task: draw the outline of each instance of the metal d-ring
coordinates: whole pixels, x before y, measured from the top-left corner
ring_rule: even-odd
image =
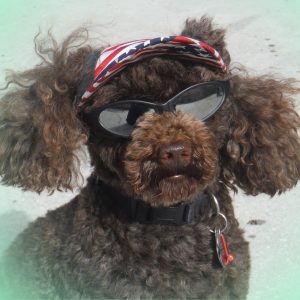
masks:
[[[220,233],[222,233],[226,230],[228,226],[228,222],[226,216],[222,213],[221,213],[219,204],[217,198],[212,194],[210,194],[210,196],[214,203],[216,208],[216,217],[220,216],[221,217],[222,217],[225,223],[222,229],[219,229]],[[217,228],[212,229],[210,228],[209,227],[210,232],[215,233],[215,232]]]

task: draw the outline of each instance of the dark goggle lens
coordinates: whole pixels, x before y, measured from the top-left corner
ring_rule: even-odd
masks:
[[[226,96],[225,86],[217,82],[208,83],[195,85],[183,91],[168,101],[164,104],[160,106],[160,110],[164,107],[163,111],[167,111],[174,110],[192,114],[192,115],[200,120],[206,120],[218,110],[224,101]],[[138,103],[138,101],[126,101],[125,103],[119,102],[110,105],[101,112],[98,120],[101,126],[111,133],[123,137],[129,137],[133,130],[135,124],[139,117],[146,113],[154,113],[155,109],[151,108],[152,103]]]
[[[116,104],[107,108],[100,113],[99,117],[99,121],[102,127],[110,132],[121,136],[128,137],[131,133],[135,124],[137,119],[145,113],[149,112],[152,113],[155,111],[151,108],[147,107],[146,105],[134,103],[135,104],[123,103],[116,103]]]
[[[212,84],[207,84],[200,86],[196,86],[189,89],[176,97],[176,111],[181,111],[185,113],[189,113],[196,117],[196,118],[200,120],[204,120],[208,118],[212,115],[219,109],[223,102],[225,97],[225,92],[224,88],[220,85]]]

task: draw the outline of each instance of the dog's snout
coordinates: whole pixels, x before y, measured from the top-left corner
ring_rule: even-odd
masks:
[[[160,146],[158,150],[158,157],[159,163],[160,163],[166,167],[182,167],[188,165],[191,159],[192,152],[192,148],[190,144],[184,143],[176,143],[174,144],[169,144]]]

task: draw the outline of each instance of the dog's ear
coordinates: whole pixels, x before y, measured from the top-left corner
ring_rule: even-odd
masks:
[[[3,184],[18,186],[24,189],[39,192],[45,189],[51,192],[57,189],[70,189],[80,174],[78,170],[78,159],[76,153],[81,147],[86,137],[83,133],[82,126],[76,117],[72,104],[78,83],[82,75],[82,71],[86,55],[92,50],[88,47],[82,47],[74,48],[74,43],[82,38],[82,30],[75,32],[58,47],[55,41],[51,38],[51,47],[39,44],[36,45],[38,55],[43,59],[42,63],[33,69],[18,74],[13,73],[9,79],[19,86],[5,95],[0,101],[0,174]],[[29,87],[23,87],[24,83]]]
[[[231,79],[231,95],[229,99],[230,108],[227,116],[229,124],[228,142],[222,153],[223,173],[224,180],[228,183],[236,184],[247,193],[253,195],[264,193],[271,195],[282,192],[294,186],[300,178],[300,142],[297,130],[300,126],[300,119],[294,108],[292,96],[300,92],[300,89],[295,86],[295,81],[291,79],[279,80],[264,76],[249,78],[236,76]]]
[[[225,29],[216,27],[213,22],[213,18],[206,16],[202,16],[199,20],[195,19],[190,19],[186,20],[185,26],[181,34],[181,35],[186,36],[200,40],[208,44],[217,50],[220,54],[226,64],[230,64],[230,56],[226,48],[225,37],[225,33],[226,33]]]

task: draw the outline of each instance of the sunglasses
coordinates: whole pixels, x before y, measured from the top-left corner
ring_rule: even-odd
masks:
[[[222,105],[229,93],[229,80],[224,81],[212,81],[200,83],[187,88],[176,95],[164,103],[155,103],[139,100],[124,100],[104,105],[90,112],[84,113],[83,118],[89,127],[92,128],[93,132],[105,132],[111,135],[124,138],[129,138],[133,130],[138,119],[143,115],[149,113],[153,113],[174,112],[179,111],[192,114],[195,117],[202,121],[206,120],[214,114]]]

